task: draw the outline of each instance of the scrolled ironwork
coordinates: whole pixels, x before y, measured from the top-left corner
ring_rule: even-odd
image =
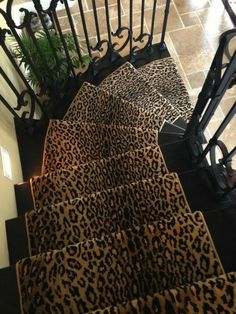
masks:
[[[34,102],[37,106],[42,107],[38,96],[49,96],[52,102],[59,102],[66,90],[65,86],[74,80],[74,84],[80,79],[81,73],[75,68],[84,66],[84,56],[87,53],[90,60],[90,64],[88,68],[88,77],[94,79],[103,71],[104,67],[109,66],[124,56],[124,51],[126,51],[126,59],[134,63],[142,51],[147,52],[152,45],[153,36],[157,6],[157,0],[153,0],[153,6],[151,32],[144,32],[144,14],[146,7],[146,0],[140,0],[142,4],[140,15],[140,34],[134,39],[134,20],[133,0],[129,0],[128,15],[128,25],[124,25],[122,14],[121,0],[116,0],[118,25],[116,31],[112,31],[111,24],[110,9],[108,0],[104,0],[104,4],[106,28],[106,40],[102,36],[99,21],[97,3],[95,0],[91,0],[92,5],[93,21],[95,23],[96,41],[93,47],[90,42],[90,38],[95,36],[91,32],[86,15],[86,11],[81,0],[51,0],[45,5],[43,1],[39,0],[32,0],[32,5],[28,3],[22,4],[21,8],[17,3],[17,11],[13,8],[15,4],[14,0],[7,0],[6,9],[0,9],[0,13],[6,21],[9,31],[5,30],[0,32],[0,44],[26,88],[24,92],[20,92],[17,96],[19,98],[14,110],[18,113],[19,108],[25,112],[27,96],[32,104],[32,110],[29,110],[28,116],[33,118]],[[24,57],[27,62],[27,66],[37,79],[39,90],[34,91],[25,73],[11,53],[11,52],[5,44],[5,35],[10,31]],[[40,57],[45,66],[45,72],[52,82],[48,85],[38,69],[37,64],[22,41],[21,34],[24,32],[31,39]],[[70,30],[71,37],[74,42],[76,54],[72,53],[66,40],[64,31],[60,22],[60,16],[57,11],[62,9],[64,10]],[[51,55],[55,61],[49,64],[46,55],[42,50],[38,41],[38,29],[42,29],[45,35]],[[71,10],[71,3],[77,4],[78,10],[75,21],[75,14]],[[59,50],[52,38],[54,32],[61,44]],[[85,48],[81,46],[78,35],[85,38]],[[14,12],[18,12],[21,16],[20,22],[14,19]],[[66,72],[65,81],[59,77],[62,69]],[[82,34],[78,34],[81,29],[76,28],[79,22],[82,28]],[[14,93],[14,88],[10,82],[8,82],[9,87]],[[98,56],[92,52],[95,51],[102,52]],[[43,108],[43,112],[47,114],[48,108]],[[164,23],[167,23],[167,14],[165,14]],[[50,30],[45,18],[50,21]],[[74,63],[75,58],[78,58],[79,62]],[[166,1],[168,7],[169,0]]]
[[[216,185],[218,189],[218,193],[225,194],[226,194],[230,192],[235,189],[236,189],[236,172],[232,167],[232,159],[227,158],[229,154],[228,150],[226,146],[222,141],[218,140],[217,140],[210,150],[210,154],[211,168],[213,176],[214,176]],[[222,154],[222,158],[218,160],[217,155],[217,148],[220,149],[220,150]]]

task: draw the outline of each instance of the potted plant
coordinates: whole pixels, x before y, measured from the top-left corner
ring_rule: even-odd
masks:
[[[19,43],[14,43],[12,50],[13,56],[18,60],[20,65],[23,65],[26,71],[26,78],[33,88],[42,89],[44,86],[44,93],[50,96],[55,86],[63,87],[68,80],[71,74],[70,70],[61,38],[56,33],[53,29],[48,30],[52,43],[56,52],[59,62],[57,63],[52,49],[45,32],[41,30],[42,31],[37,32],[35,37],[37,41],[38,49],[33,40],[25,31],[20,36],[21,41],[28,53],[28,54],[36,69],[38,76],[34,72],[28,59],[22,51]],[[80,68],[85,64],[90,64],[91,58],[87,55],[83,53],[82,60],[79,59],[72,34],[66,33],[63,36],[65,42],[74,68],[76,69]],[[78,40],[82,53],[84,52],[78,37]],[[42,58],[41,55],[45,57]],[[39,52],[40,49],[41,54]]]

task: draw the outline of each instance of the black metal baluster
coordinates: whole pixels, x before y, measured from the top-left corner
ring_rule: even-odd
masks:
[[[47,26],[44,19],[43,14],[42,15],[43,10],[42,6],[39,0],[33,0],[35,8],[39,17],[45,33],[50,46],[54,57],[57,65],[58,70],[59,68],[59,61],[56,50],[53,43]]]
[[[16,30],[9,20],[5,12],[0,9],[0,11],[4,17],[6,21],[9,28],[10,28],[11,32],[18,44],[25,57],[27,58],[27,62],[34,73],[42,89],[43,88],[45,91],[45,85],[43,81],[42,82],[41,77],[33,63],[29,54],[27,50],[21,41],[21,39]],[[16,69],[18,66],[17,64]]]
[[[0,69],[0,74],[4,79],[8,85],[14,93],[17,96],[15,97],[19,97],[20,95],[20,94],[14,85],[10,80],[6,74],[3,70],[1,66]]]
[[[55,10],[53,10],[52,13],[53,18],[56,28],[57,31],[60,37],[61,43],[62,41],[63,46],[66,56],[67,62],[74,77],[75,78],[76,76],[72,60],[68,49],[67,44],[64,38],[60,24]]]
[[[140,29],[140,36],[142,36],[144,32],[144,20],[145,4],[145,0],[142,0],[141,9],[141,14]]]
[[[34,33],[31,28],[30,24],[31,16],[32,16],[30,12],[28,16],[27,17],[27,26],[26,26],[28,34],[32,40],[33,44],[34,44],[37,50],[37,52],[48,70],[48,73],[50,78],[53,83],[54,79],[54,78],[52,74],[53,69],[50,68],[44,54],[43,53],[38,43],[38,41]]]
[[[151,23],[150,42],[149,46],[151,47],[153,40],[154,28],[155,24],[156,10],[157,4],[157,0],[154,0],[153,4],[152,19]]]
[[[129,37],[130,41],[130,51],[129,53],[130,57],[130,61],[132,61],[133,57],[133,0],[130,0],[130,24],[129,35],[130,39]]]
[[[95,0],[92,0],[92,2],[93,12],[95,25],[97,37],[97,47],[100,47],[101,43],[101,40],[100,33],[98,20],[97,11]]]
[[[0,100],[5,106],[12,114],[14,117],[19,118],[21,117],[16,113],[16,112],[10,105],[2,95],[0,93]]]
[[[236,15],[230,4],[228,0],[222,0],[224,6],[231,20],[235,27],[236,27]]]
[[[226,91],[229,87],[232,81],[236,68],[236,51],[227,69],[224,74],[222,79],[218,87],[214,97],[209,105],[200,122],[197,131],[197,133],[203,133],[206,128],[211,118],[214,114],[216,109],[224,95]]]
[[[37,98],[34,92],[25,90],[22,92],[20,94],[14,85],[10,80],[6,74],[0,66],[0,73],[7,84],[15,95],[17,100],[17,106],[13,108],[10,105],[3,96],[0,99],[7,108],[14,116],[19,118],[20,116],[15,111],[19,111],[23,108],[21,107],[27,106],[29,105],[28,100],[24,101],[24,97],[27,93],[30,96],[31,100],[31,108],[30,112],[26,111],[22,112],[22,117],[26,119],[27,114],[29,114],[29,119],[33,119],[35,112],[35,102]]]
[[[5,43],[5,37],[6,33],[11,33],[7,30],[5,30],[0,28],[0,45],[14,68],[14,69],[18,74],[22,81],[25,85],[28,90],[35,94],[32,88],[29,84],[25,77],[21,71],[19,67],[14,58],[7,47]],[[38,99],[39,98],[35,95],[35,99],[40,109],[42,110],[42,106]]]
[[[80,47],[79,44],[77,36],[75,29],[73,20],[71,14],[70,9],[68,3],[68,1],[66,0],[64,0],[64,3],[66,11],[70,26],[73,37],[77,52],[78,56],[80,60],[81,64],[83,64],[83,60]]]
[[[83,28],[86,41],[87,48],[89,56],[92,57],[91,49],[90,45],[88,32],[84,13],[83,5],[81,0],[78,0],[78,1],[80,12]]]
[[[106,20],[107,28],[108,36],[108,40],[111,45],[111,35],[110,22],[109,13],[108,0],[105,0],[105,4]]]
[[[227,126],[235,114],[236,112],[236,101],[228,113],[219,127],[216,131],[214,135],[210,140],[208,144],[200,156],[198,160],[198,163],[201,163],[211,149],[211,147],[215,145],[217,141],[217,140],[223,132],[224,130]]]
[[[164,40],[165,42],[165,37],[167,25],[169,12],[170,5],[170,1],[172,0],[167,0],[166,3],[165,11],[164,16],[163,24],[162,28],[161,43],[161,44],[164,49],[166,48],[165,44]]]
[[[117,4],[118,16],[118,30],[121,29],[122,25],[121,14],[122,16],[121,9],[121,0],[117,0]]]

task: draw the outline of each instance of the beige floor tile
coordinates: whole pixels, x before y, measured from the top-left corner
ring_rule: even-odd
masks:
[[[174,2],[180,14],[185,13],[191,12],[194,11],[205,8],[209,7],[209,3],[208,0],[174,0]]]
[[[169,31],[177,29],[182,29],[184,26],[176,9],[173,3],[172,5],[171,3],[170,8],[169,18],[167,26],[167,31]],[[154,26],[154,34],[157,34],[161,32],[162,30],[163,21],[164,17],[164,12],[165,8],[166,7],[162,6],[157,9],[155,28]],[[152,14],[152,9],[149,9],[145,10],[145,16],[146,24],[149,29],[151,28]]]
[[[188,91],[191,88],[189,83],[187,79],[187,77],[184,71],[183,70],[182,66],[179,60],[177,60],[179,59],[175,60],[178,71],[180,75],[181,76],[186,88],[187,88]]]
[[[202,86],[205,80],[205,74],[202,70],[201,72],[197,72],[189,75],[187,75],[188,80],[192,89],[203,87]]]
[[[229,97],[231,98],[224,97],[221,102],[220,105],[222,110],[225,116],[227,114],[232,107],[235,101],[236,101],[236,97]],[[236,139],[236,135],[235,133],[235,137]],[[236,117],[235,118],[236,120]]]
[[[133,26],[134,28],[140,25],[140,19],[141,17],[139,12],[133,14]],[[122,19],[122,27],[129,27],[130,23],[129,15],[123,15],[121,21]],[[118,26],[118,18],[116,17],[114,17],[111,21],[112,30],[115,32],[117,30]]]
[[[231,21],[221,2],[218,2],[213,5],[210,8],[199,11],[197,13],[206,32],[208,36],[213,37],[219,36],[222,33],[232,28],[233,26],[232,22]]]
[[[234,148],[236,144],[235,142],[236,126],[236,120],[235,118],[232,122],[227,125],[222,134],[219,138],[219,140],[223,141],[223,143],[225,143],[227,147],[228,151],[230,151]],[[215,121],[217,122],[213,122],[209,125],[209,129],[211,134],[211,137],[220,125],[219,121]]]
[[[141,11],[141,7],[142,1],[140,0],[134,0],[133,3],[133,12],[139,12]],[[124,10],[125,14],[129,14],[130,0],[122,0],[121,2]],[[153,7],[154,1],[152,0],[146,0],[145,3],[145,9],[152,9]],[[159,0],[158,2],[157,0],[157,5],[160,6],[164,6],[166,4],[166,0]]]
[[[211,52],[212,50],[209,43],[208,39],[201,25],[196,25],[184,29],[170,32],[170,36],[177,52],[180,56],[184,56],[197,55],[201,53]]]
[[[96,5],[97,8],[104,7],[104,0],[97,0],[95,1]],[[90,10],[93,9],[92,2],[92,0],[87,0],[88,9]],[[109,0],[108,3],[109,5],[116,4],[117,2],[117,0]]]
[[[191,26],[195,25],[200,24],[200,21],[196,12],[189,12],[191,13],[186,13],[181,15],[181,18],[185,27]]]
[[[198,54],[186,56],[180,56],[179,59],[186,74],[187,75],[189,75],[197,72],[202,71],[208,70],[211,64],[214,54],[210,52],[203,52]]]

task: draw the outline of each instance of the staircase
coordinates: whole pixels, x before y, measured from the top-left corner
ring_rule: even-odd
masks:
[[[47,9],[37,0],[32,0],[30,11],[25,7],[21,24],[16,25],[12,13],[13,1],[8,0],[6,10],[0,11],[20,48],[33,74],[39,81],[39,95],[35,92],[13,57],[6,41],[9,30],[0,28],[0,45],[22,83],[16,87],[1,67],[0,74],[11,92],[15,94],[17,104],[15,108],[0,94],[0,101],[14,116],[24,182],[14,186],[19,217],[6,221],[10,266],[0,270],[0,313],[7,314],[28,313],[168,313],[236,313],[236,196],[235,171],[232,167],[232,159],[236,151],[235,147],[229,151],[219,137],[236,113],[236,103],[232,106],[211,140],[206,139],[204,132],[225,92],[236,83],[236,53],[231,51],[230,41],[236,36],[235,29],[225,32],[220,38],[220,43],[196,105],[191,104],[189,95],[165,44],[165,35],[171,0],[163,1],[161,6],[154,0],[152,5],[140,0],[140,35],[136,36],[134,17],[134,1],[129,1],[128,26],[123,18],[121,0],[116,0],[117,29],[112,31],[110,18],[111,8],[107,0],[104,1],[104,22],[108,37],[104,38],[100,34],[101,23],[96,1],[91,0],[90,8],[95,28],[92,36],[82,0],[77,2],[77,12],[73,2],[53,0]],[[43,29],[52,58],[53,67],[46,66],[42,77],[19,35],[22,30],[26,32],[41,59],[45,59],[44,65],[48,65],[31,24],[36,16]],[[75,55],[71,55],[61,27],[59,8],[65,11]],[[76,73],[72,56],[83,65],[84,57],[77,34],[83,33],[86,57],[90,60],[88,67]],[[160,42],[153,44],[158,14],[163,16],[159,26]],[[150,32],[145,33],[145,7],[150,11]],[[67,79],[62,83],[59,75],[64,68],[68,74]],[[49,91],[44,80],[45,76],[51,78]],[[89,39],[96,35],[97,43],[92,47]],[[53,43],[53,37],[60,43],[59,50]],[[35,112],[41,112],[41,119],[35,120]],[[25,90],[17,92],[20,85],[25,85]],[[216,156],[217,149],[221,151],[222,159]],[[45,18],[45,14],[51,25],[49,30]],[[228,1],[223,2],[230,14]]]
[[[230,202],[219,202],[206,170],[197,167],[191,162],[186,141],[183,136],[193,109],[183,83],[172,58],[164,58],[150,63],[137,69],[127,62],[116,69],[97,86],[87,82],[83,83],[62,119],[51,120],[42,127],[38,142],[38,149],[42,148],[42,161],[35,159],[34,168],[42,171],[15,187],[19,217],[6,222],[10,259],[12,266],[0,271],[1,313],[198,313],[236,313],[236,288],[235,211]],[[24,129],[17,120],[16,125],[19,142],[23,140],[22,133]],[[23,159],[23,170],[27,168],[27,159]],[[227,224],[222,225],[222,217]],[[24,172],[26,178],[29,171]]]

